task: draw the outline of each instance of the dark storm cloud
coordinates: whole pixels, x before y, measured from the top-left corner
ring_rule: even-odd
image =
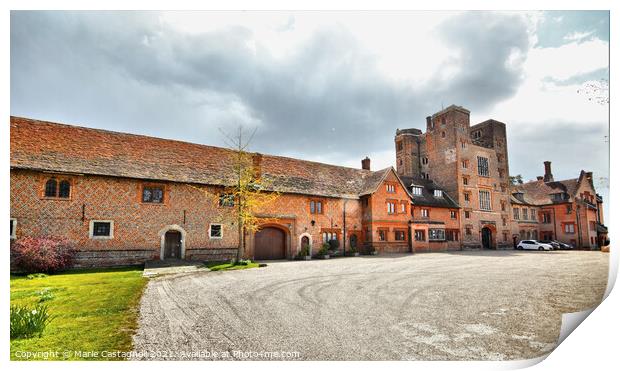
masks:
[[[440,32],[446,44],[456,50],[458,57],[446,63],[446,67],[455,66],[459,72],[446,83],[442,84],[437,82],[438,88],[433,92],[437,99],[443,99],[452,102],[460,102],[467,107],[473,110],[484,109],[495,103],[502,101],[514,95],[523,78],[522,64],[527,54],[529,47],[527,25],[522,17],[515,15],[502,15],[485,12],[467,12],[447,20],[441,27]]]
[[[459,71],[444,83],[437,76],[421,87],[385,79],[375,65],[374,59],[347,30],[336,27],[319,31],[293,54],[283,59],[276,59],[258,43],[253,49],[251,31],[241,26],[199,34],[180,33],[159,21],[157,12],[11,12],[11,110],[13,114],[218,145],[224,144],[216,128],[240,124],[250,116],[252,122],[261,122],[253,149],[271,153],[286,153],[301,157],[321,155],[337,163],[369,153],[392,148],[394,130],[398,127],[422,127],[425,116],[439,109],[442,103],[464,105],[473,110],[483,110],[513,95],[520,84],[522,71],[518,56],[528,51],[526,25],[519,17],[485,13],[464,13],[445,23],[440,30],[446,43],[459,51],[457,59],[450,61]]]

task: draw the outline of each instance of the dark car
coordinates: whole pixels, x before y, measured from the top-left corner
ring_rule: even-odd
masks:
[[[552,246],[554,250],[558,250],[562,248],[561,247],[560,245],[557,241],[547,240],[541,240],[539,242],[551,245]]]
[[[551,242],[553,242],[559,245],[559,248],[563,250],[569,250],[575,248],[572,245],[568,244],[559,241],[555,241],[555,240]]]

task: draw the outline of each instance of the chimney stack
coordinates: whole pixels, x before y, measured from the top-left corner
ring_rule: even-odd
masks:
[[[258,153],[256,153],[252,155],[253,174],[255,178],[256,179],[260,179],[262,174],[261,163],[262,165],[262,154]]]
[[[362,169],[366,170],[370,170],[370,161],[369,157],[365,157],[365,158],[361,160],[362,165]]]
[[[544,161],[545,172],[544,177],[544,182],[552,182],[554,181],[553,176],[551,172],[551,162],[549,161]]]
[[[540,181],[544,180],[543,179],[543,176],[537,176],[537,180]]]
[[[432,120],[431,116],[427,116],[426,119],[427,130],[430,130],[432,127]]]

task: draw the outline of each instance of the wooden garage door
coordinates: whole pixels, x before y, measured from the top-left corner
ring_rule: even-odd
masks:
[[[277,228],[267,227],[258,231],[255,236],[255,247],[254,258],[257,260],[262,260],[285,259],[285,236],[283,231]]]

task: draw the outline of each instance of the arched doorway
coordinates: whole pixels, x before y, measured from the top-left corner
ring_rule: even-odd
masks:
[[[490,228],[486,227],[483,227],[481,231],[482,245],[484,249],[490,249],[493,247],[492,244],[492,232]]]
[[[356,234],[351,234],[349,238],[349,246],[353,249],[357,249],[358,245],[358,238]]]
[[[160,260],[167,259],[184,259],[185,257],[186,239],[187,233],[181,226],[174,224],[176,225],[169,225],[161,229],[158,234],[160,237],[160,251],[159,258]]]
[[[165,233],[164,242],[164,259],[181,259],[181,245],[182,237],[180,232],[175,230],[170,230]]]
[[[275,227],[263,227],[255,234],[254,245],[254,259],[259,260],[266,260],[285,259],[286,255],[285,247],[286,247],[285,233],[282,229]]]

